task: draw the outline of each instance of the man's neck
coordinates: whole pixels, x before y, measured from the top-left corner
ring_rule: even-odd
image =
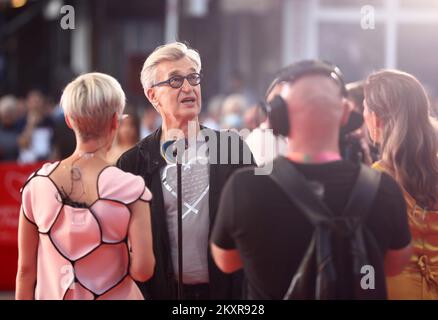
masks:
[[[298,140],[294,140],[289,149],[287,156],[291,161],[302,163],[322,163],[334,161],[341,160],[338,142],[333,142],[325,143],[321,140],[317,141],[313,141],[307,140],[302,143]]]
[[[185,138],[188,139],[190,135],[195,135],[195,139],[200,131],[200,125],[197,117],[189,121],[185,120],[185,121],[163,121],[162,125],[162,129],[161,140],[163,141],[172,140],[176,140]]]

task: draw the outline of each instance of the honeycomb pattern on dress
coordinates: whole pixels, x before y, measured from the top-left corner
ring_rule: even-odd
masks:
[[[130,263],[128,243],[128,230],[131,214],[128,205],[138,200],[150,201],[152,196],[141,177],[126,173],[113,166],[103,168],[97,178],[98,199],[89,206],[67,202],[62,197],[59,189],[50,176],[59,164],[59,162],[52,164],[46,164],[29,178],[22,190],[23,196],[23,213],[29,221],[37,226],[40,238],[38,253],[38,267],[37,284],[34,297],[42,299],[113,299],[142,297],[133,280],[129,275],[129,267]]]

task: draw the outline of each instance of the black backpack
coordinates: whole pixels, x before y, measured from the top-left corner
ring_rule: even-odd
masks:
[[[279,157],[274,162],[273,171],[270,176],[280,187],[288,197],[291,202],[305,215],[315,228],[312,239],[297,271],[294,275],[284,299],[288,300],[295,299],[387,299],[383,261],[383,257],[374,236],[367,227],[364,222],[373,203],[380,183],[381,173],[365,166],[361,165],[359,174],[343,213],[335,215],[327,206],[311,189],[305,178],[287,158]]]

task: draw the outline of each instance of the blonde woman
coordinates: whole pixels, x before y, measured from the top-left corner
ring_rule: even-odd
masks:
[[[402,188],[407,205],[409,221],[413,242],[413,252],[410,263],[400,275],[387,278],[388,294],[389,299],[438,299],[438,160],[437,156],[438,148],[437,134],[429,117],[429,102],[423,87],[415,77],[409,74],[398,71],[387,70],[375,73],[369,76],[365,85],[365,103],[364,116],[372,141],[380,146],[381,152],[381,160],[374,164],[374,168],[384,171],[393,176]]]
[[[152,249],[149,202],[152,197],[142,178],[125,172],[107,163],[106,154],[114,139],[125,104],[125,95],[119,83],[112,77],[99,73],[90,73],[78,77],[65,88],[61,100],[68,126],[74,130],[77,143],[76,149],[70,157],[54,163],[47,163],[30,177],[23,188],[19,227],[19,255],[16,291],[16,299],[144,299],[134,280],[144,281],[152,276],[155,262]]]

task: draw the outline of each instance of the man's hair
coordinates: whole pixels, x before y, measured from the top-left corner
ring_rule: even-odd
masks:
[[[88,73],[78,77],[68,84],[64,90],[61,99],[61,105],[65,112],[73,121],[73,127],[84,141],[99,137],[106,133],[106,129],[114,113],[121,115],[125,106],[126,100],[125,95],[118,81],[114,78],[108,75],[101,73]]]
[[[148,57],[145,61],[141,73],[141,82],[144,89],[150,88],[156,81],[157,74],[156,76],[157,67],[161,62],[166,61],[176,61],[181,59],[187,57],[195,63],[197,72],[200,72],[201,68],[201,59],[199,53],[195,50],[189,47],[185,44],[180,42],[175,42],[169,44],[163,45],[156,48]]]

